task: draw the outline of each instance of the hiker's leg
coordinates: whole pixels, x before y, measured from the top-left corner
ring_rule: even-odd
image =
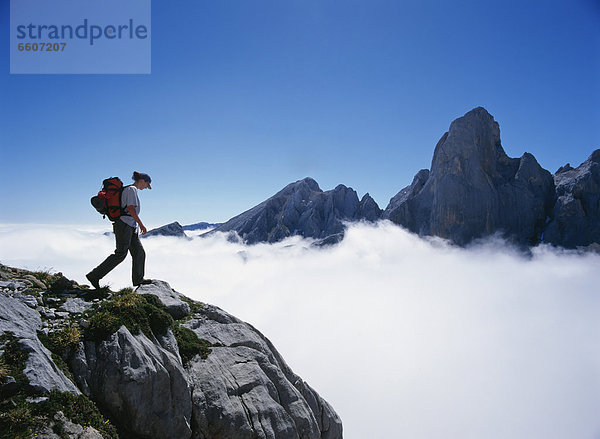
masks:
[[[134,229],[122,221],[117,219],[113,225],[113,229],[115,234],[116,244],[116,248],[113,254],[109,255],[101,264],[89,273],[90,277],[99,280],[102,278],[124,260],[127,254],[134,233]]]
[[[132,257],[132,279],[133,285],[137,285],[144,279],[145,267],[145,252],[137,233],[133,233],[129,249]]]

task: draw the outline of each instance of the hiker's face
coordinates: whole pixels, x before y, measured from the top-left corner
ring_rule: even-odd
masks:
[[[149,187],[149,183],[146,181],[142,179],[138,180],[137,180],[135,185],[139,190],[143,190],[148,188]]]

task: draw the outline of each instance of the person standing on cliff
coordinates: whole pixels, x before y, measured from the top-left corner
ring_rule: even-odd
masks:
[[[121,198],[121,206],[125,212],[113,224],[113,229],[116,241],[116,248],[113,254],[109,255],[102,263],[85,276],[94,288],[100,289],[99,281],[125,259],[128,250],[132,257],[132,281],[134,286],[151,283],[151,281],[144,278],[145,266],[145,252],[138,235],[138,226],[142,235],[148,231],[139,217],[140,209],[140,202],[138,196],[138,190],[151,189],[151,179],[149,175],[135,171],[132,177],[134,184],[124,187]]]

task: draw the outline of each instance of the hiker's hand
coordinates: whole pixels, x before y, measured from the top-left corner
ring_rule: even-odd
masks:
[[[144,225],[140,225],[141,233],[143,235],[147,233],[147,230],[145,226]]]

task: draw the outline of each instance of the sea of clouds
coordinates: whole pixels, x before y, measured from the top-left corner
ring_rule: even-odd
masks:
[[[155,236],[142,241],[147,252],[146,277],[167,280],[173,288],[197,300],[212,303],[250,323],[271,339],[293,370],[313,386],[340,413],[347,439],[384,438],[600,438],[600,256],[537,246],[528,256],[496,239],[463,250],[436,239],[424,240],[386,221],[376,225],[352,224],[340,245],[317,249],[296,236],[278,244],[243,245],[229,242],[221,235],[189,240]],[[10,266],[60,272],[84,284],[85,274],[114,250],[114,237],[102,235],[109,230],[75,226],[1,225],[0,230],[0,262]],[[130,285],[130,258],[101,281],[116,289]]]

